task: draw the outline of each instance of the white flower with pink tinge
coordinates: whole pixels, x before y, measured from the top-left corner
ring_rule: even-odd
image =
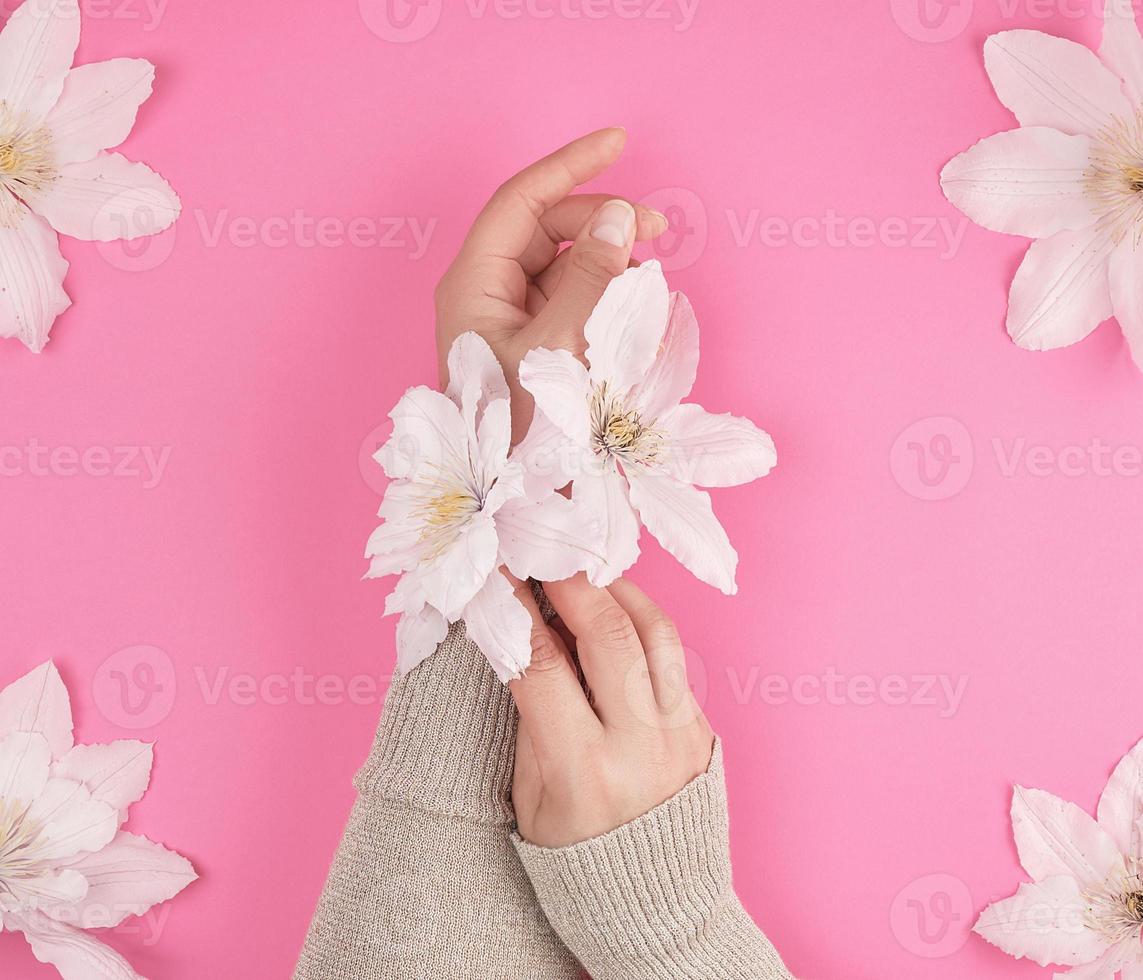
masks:
[[[940,180],[946,197],[975,222],[991,230],[1035,238],[1011,284],[1007,322],[1008,332],[1018,346],[1036,351],[1059,348],[1081,341],[1112,314],[1118,319],[1136,364],[1143,368],[1143,160],[1143,43],[1130,0],[1105,0],[1103,41],[1098,56],[1080,44],[1031,30],[1011,30],[989,37],[984,47],[986,69],[1000,101],[1016,115],[1020,128],[988,137],[947,163]]]
[[[767,475],[778,460],[771,437],[744,418],[711,414],[694,404],[681,404],[695,382],[699,355],[698,325],[688,300],[681,293],[670,294],[659,262],[650,261],[613,280],[585,326],[587,367],[567,351],[540,349],[527,353],[520,368],[520,382],[536,398],[536,421],[518,451],[529,471],[529,479],[558,487],[572,480],[572,499],[603,519],[605,537],[603,557],[588,573],[594,585],[607,585],[637,561],[641,521],[670,553],[701,580],[729,594],[736,592],[737,554],[712,509],[709,495],[696,487],[724,487],[742,484]]]
[[[387,487],[379,514],[385,521],[369,539],[365,557],[372,559],[367,577],[401,575],[386,605],[386,614],[401,613],[397,630],[398,668],[406,673],[432,654],[453,623],[463,618],[468,636],[481,650],[503,682],[518,677],[530,664],[532,619],[499,568],[503,566],[521,579],[562,580],[585,568],[598,557],[598,526],[592,515],[550,489],[526,496],[524,468],[510,449],[511,429],[510,393],[501,368],[487,342],[471,331],[456,338],[448,358],[450,385],[444,394],[426,387],[410,388],[392,412],[393,435],[374,456],[393,482]]]
[[[180,211],[179,199],[167,182],[149,167],[105,150],[121,143],[133,128],[138,108],[151,92],[155,68],[145,60],[123,58],[71,68],[80,33],[80,11],[76,0],[25,0],[0,31],[0,338],[17,337],[33,351],[43,350],[55,319],[71,304],[62,284],[69,265],[59,252],[56,232],[87,241],[129,240],[161,231],[173,224]]]
[[[1056,980],[1111,980],[1120,972],[1124,980],[1143,980],[1143,745],[1141,741],[1118,763],[1099,801],[1096,820],[1073,804],[1039,790],[1016,787],[1011,808],[1013,831],[1021,864],[1033,881],[1021,885],[1015,895],[986,907],[973,930],[1010,955],[1029,958],[1041,965],[1072,966],[1070,972],[1053,974]]]
[[[122,956],[83,930],[113,926],[175,895],[197,877],[187,859],[145,838],[122,830],[129,806],[142,797],[150,781],[152,746],[130,739],[103,745],[74,745],[69,696],[55,667],[49,661],[0,691],[0,931],[22,932],[38,960],[54,966],[65,980],[141,980]]]

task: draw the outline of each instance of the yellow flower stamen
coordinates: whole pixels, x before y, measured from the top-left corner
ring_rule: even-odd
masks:
[[[596,455],[611,456],[648,465],[658,461],[663,442],[661,433],[656,429],[653,421],[647,422],[638,410],[628,408],[620,397],[611,392],[608,383],[593,386],[589,402],[592,444]]]

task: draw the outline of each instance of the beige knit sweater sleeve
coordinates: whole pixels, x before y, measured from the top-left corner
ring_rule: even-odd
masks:
[[[358,796],[317,906],[294,976],[295,980],[424,980],[441,977],[492,980],[581,980],[585,968],[594,980],[790,980],[778,956],[739,904],[731,887],[721,750],[716,750],[711,770],[664,805],[610,835],[555,852],[529,846],[514,835],[510,795],[517,718],[511,698],[457,624],[432,658],[391,686],[372,751],[355,780]]]

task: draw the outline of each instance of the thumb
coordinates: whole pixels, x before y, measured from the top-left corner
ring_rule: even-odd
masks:
[[[627,269],[635,237],[636,211],[626,200],[614,199],[602,204],[592,216],[567,254],[562,274],[549,302],[527,329],[527,347],[565,348],[579,355],[584,351],[583,327],[611,281]]]

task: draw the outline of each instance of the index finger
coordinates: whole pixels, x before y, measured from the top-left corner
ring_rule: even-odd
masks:
[[[569,746],[582,744],[592,736],[602,733],[602,726],[592,710],[561,639],[544,620],[528,583],[504,573],[512,584],[517,598],[532,617],[531,663],[522,676],[509,683],[510,691],[519,711],[521,724],[528,733],[537,760],[542,769],[549,761],[566,755]]]
[[[575,140],[512,177],[498,189],[477,218],[465,241],[461,255],[493,255],[503,258],[515,259],[522,255],[532,239],[542,215],[576,188],[604,172],[619,157],[626,141],[626,132],[621,128],[614,127],[600,130]]]

